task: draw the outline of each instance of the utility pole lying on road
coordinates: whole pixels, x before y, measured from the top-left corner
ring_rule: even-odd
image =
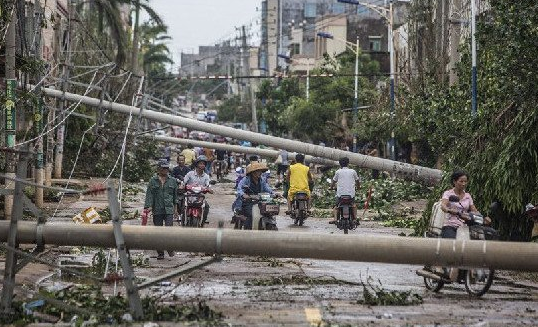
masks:
[[[465,267],[487,267],[493,269],[501,269],[525,271],[538,271],[538,243],[467,240],[370,235],[321,234],[302,232],[286,232],[246,231],[218,228],[164,228],[156,226],[121,225],[126,248],[149,250],[161,249],[173,251],[233,255],[262,256],[284,258],[306,258],[326,260],[340,260],[362,262],[377,262],[397,264],[406,264]],[[116,244],[112,225],[45,224],[40,230],[35,222],[19,222],[18,239],[21,244],[34,244],[40,236],[48,244],[71,246],[115,247]],[[0,222],[0,242],[6,241],[9,222]]]
[[[247,147],[222,143],[218,143],[203,141],[171,137],[161,136],[155,136],[146,134],[142,137],[155,140],[159,142],[172,143],[183,145],[191,145],[199,147],[204,147],[212,149],[217,149],[239,153],[259,155],[260,156],[276,159],[280,153],[280,151],[269,149],[264,149],[252,147]],[[330,166],[337,166],[340,164],[336,161],[322,158],[313,157],[309,155],[305,155],[305,162],[325,165]],[[294,156],[294,153],[289,153],[289,155]]]
[[[89,106],[99,107],[121,113],[134,115],[174,126],[179,126],[194,130],[204,131],[212,134],[226,136],[241,140],[247,140],[252,142],[290,151],[338,161],[342,157],[348,157],[351,164],[361,167],[385,171],[408,178],[434,183],[438,182],[442,176],[442,171],[435,169],[379,158],[313,144],[236,129],[229,127],[195,120],[149,110],[140,110],[139,108],[123,104],[115,103],[98,99],[48,88],[42,88],[47,96],[67,99],[67,101],[80,102]]]

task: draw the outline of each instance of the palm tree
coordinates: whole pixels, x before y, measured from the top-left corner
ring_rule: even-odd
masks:
[[[135,20],[133,28],[133,45],[131,57],[131,70],[134,72],[138,72],[139,41],[139,27],[140,9],[144,9],[150,17],[151,21],[158,25],[165,25],[160,17],[149,5],[149,0],[131,0],[132,5],[134,5],[135,15]]]
[[[115,60],[117,65],[120,67],[125,63],[127,56],[126,47],[127,49],[127,32],[124,23],[121,18],[120,11],[120,6],[127,3],[127,0],[90,0],[90,9],[87,16],[91,17],[93,9],[95,9],[97,13],[98,24],[97,25],[97,31],[101,36],[108,29],[112,35],[112,38],[116,44],[116,56]],[[77,9],[80,9],[87,2],[80,2]]]

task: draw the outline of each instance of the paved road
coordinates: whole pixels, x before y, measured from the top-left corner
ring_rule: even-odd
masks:
[[[281,259],[229,256],[216,263],[212,264],[187,275],[170,279],[170,284],[152,287],[144,292],[162,296],[165,301],[191,302],[204,299],[213,308],[226,316],[225,322],[235,326],[357,326],[368,325],[391,326],[538,326],[538,285],[524,281],[515,283],[503,273],[504,279],[495,281],[490,292],[480,299],[472,299],[466,293],[463,285],[448,285],[438,294],[426,291],[421,278],[414,273],[418,266],[300,259]],[[150,256],[150,268],[134,268],[138,278],[152,278],[161,274],[208,260],[208,255],[189,253],[178,253],[173,257],[157,262],[154,251],[132,251]],[[422,304],[407,306],[370,306],[361,303],[365,295],[361,282],[369,282],[374,286],[386,291],[406,291],[417,294],[424,299]],[[216,184],[215,194],[207,196],[211,206],[210,227],[216,227],[219,219],[225,220],[225,228],[233,228],[229,222],[231,211],[230,206],[234,198],[232,183]],[[324,234],[343,233],[327,223],[327,219],[309,218],[303,227],[294,226],[288,217],[278,216],[277,223],[280,231],[308,232]],[[71,213],[89,206],[106,207],[106,196],[65,204],[51,223],[65,222]],[[409,234],[410,230],[387,228],[373,221],[365,221],[357,230],[349,232],[355,234],[372,234],[397,235],[402,232]],[[28,268],[22,271],[21,280],[26,283],[37,280],[50,273],[47,269],[39,270]],[[142,193],[124,202],[125,208],[129,210],[140,209]],[[125,223],[137,224],[136,219]]]
[[[439,295],[426,291],[421,278],[414,273],[418,266],[300,259],[278,259],[235,256],[224,258],[222,262],[210,265],[184,279],[176,279],[168,293],[184,300],[205,299],[226,315],[228,322],[234,325],[264,325],[268,326],[283,325],[311,326],[320,323],[327,325],[376,325],[391,326],[414,325],[468,325],[485,326],[532,325],[538,324],[537,311],[538,287],[534,285],[524,286],[497,280],[489,293],[480,299],[470,299],[462,285],[448,285]],[[424,300],[423,304],[410,306],[371,306],[360,304],[364,294],[361,282],[370,281],[375,286],[387,291],[406,291],[418,294]],[[211,227],[216,227],[218,218],[228,221],[231,213],[230,205],[234,198],[231,184],[218,184],[215,188],[215,194],[208,197],[211,204]],[[303,227],[294,226],[290,218],[279,215],[277,222],[280,231],[323,233],[343,233],[327,223],[327,219],[314,218],[308,219]],[[373,221],[367,221],[350,234],[372,234],[397,235],[403,232],[408,234],[412,231],[385,227]],[[190,254],[180,254],[180,257],[168,258],[163,263],[152,261],[164,267],[185,259],[200,262],[208,258]],[[227,222],[225,228],[232,228]]]

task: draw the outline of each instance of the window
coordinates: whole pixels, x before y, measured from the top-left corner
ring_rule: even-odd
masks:
[[[317,15],[317,4],[315,3],[305,3],[304,8],[304,17],[307,18],[315,18]]]
[[[343,3],[336,3],[332,4],[332,13],[335,14],[341,14],[345,13],[345,4]]]
[[[369,39],[369,50],[372,51],[377,52],[381,51],[381,37],[379,36],[370,36]]]
[[[290,52],[290,57],[297,54],[300,54],[300,44],[296,43],[292,43],[290,46],[291,54]]]

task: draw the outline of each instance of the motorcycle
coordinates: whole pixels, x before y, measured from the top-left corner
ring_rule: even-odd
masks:
[[[215,163],[215,170],[217,182],[218,180],[219,182],[224,175],[224,170],[225,162],[222,160],[217,160]]]
[[[280,213],[280,203],[274,198],[278,195],[272,195],[268,193],[251,194],[246,190],[247,197],[243,199],[243,203],[249,203],[253,204],[251,213],[252,219],[252,229],[257,230],[278,230],[275,217]],[[234,225],[234,229],[245,229],[245,222],[249,218],[245,215],[239,212],[233,215],[232,222]]]
[[[348,234],[348,230],[355,229],[357,228],[356,216],[355,218],[353,209],[354,203],[354,198],[348,195],[344,195],[339,198],[337,210],[337,217],[336,224],[337,228],[344,231],[344,234]]]
[[[280,204],[268,193],[261,193],[257,195],[250,195],[248,200],[253,202],[255,204],[252,211],[252,223],[253,229],[262,230],[278,230],[276,224],[276,220],[275,216],[279,215],[280,209]]]
[[[197,227],[201,228],[205,225],[203,221],[204,211],[208,209],[206,209],[205,198],[205,194],[210,192],[210,188],[196,185],[187,185],[185,188],[185,193],[184,198],[185,204],[183,205],[184,209],[183,218],[184,222],[184,226],[191,227]]]
[[[292,201],[291,212],[290,216],[294,221],[294,225],[304,226],[304,221],[307,217],[308,201],[308,194],[304,192],[295,193]]]
[[[415,272],[419,275],[423,277],[426,288],[434,292],[439,292],[445,284],[456,282],[464,283],[467,293],[472,296],[479,297],[485,294],[491,286],[494,278],[495,270],[487,268],[476,268],[462,269],[454,267],[425,267]],[[484,240],[495,237],[493,229],[487,230],[484,225],[484,217],[480,214],[468,212],[460,212],[459,215],[466,218],[466,225],[458,227],[456,239],[465,240]],[[440,208],[440,201],[433,206],[429,231],[425,233],[427,237],[440,237],[440,232],[444,218],[444,214]],[[448,200],[452,203],[459,202],[458,196],[450,196]]]

